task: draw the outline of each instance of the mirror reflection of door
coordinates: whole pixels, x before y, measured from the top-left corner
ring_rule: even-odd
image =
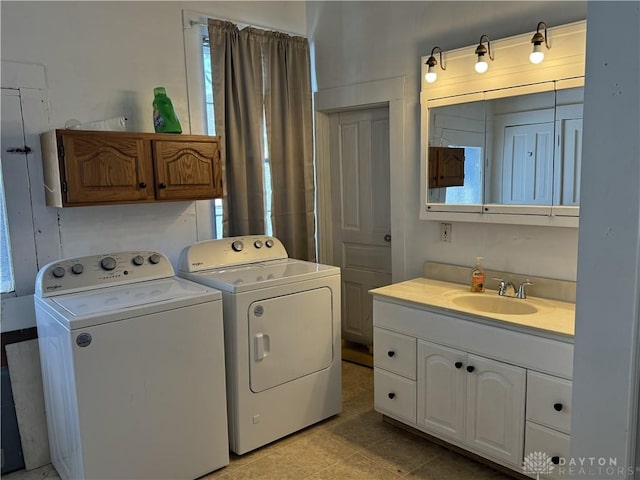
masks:
[[[554,126],[552,121],[546,123],[511,126],[506,126],[504,130],[502,204],[513,205],[550,205],[552,201],[553,151]]]
[[[387,107],[332,114],[330,121],[330,134],[332,139],[331,164],[334,263],[342,268],[342,339],[369,346],[373,345],[372,299],[367,290],[391,283],[390,189],[389,176],[389,124]]]

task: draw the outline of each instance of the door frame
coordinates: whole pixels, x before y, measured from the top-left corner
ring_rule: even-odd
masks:
[[[390,192],[392,279],[394,283],[406,279],[406,192],[405,183],[406,159],[404,153],[405,125],[405,90],[406,76],[392,78],[315,91],[314,98],[316,141],[316,173],[318,252],[319,261],[325,263],[333,263],[333,239],[330,155],[331,136],[330,131],[330,114],[342,111],[365,108],[388,107],[389,113],[389,132]]]

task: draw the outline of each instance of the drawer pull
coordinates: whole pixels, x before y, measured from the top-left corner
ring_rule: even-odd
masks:
[[[387,352],[387,355],[390,357],[394,357],[395,355],[395,351],[391,350]]]
[[[394,399],[396,395],[395,393],[391,392],[392,393],[388,393],[388,398],[390,399]]]
[[[553,456],[552,458],[551,456],[551,461],[554,465],[558,465],[560,462],[560,457],[558,456]]]
[[[454,365],[456,369],[458,369],[462,368],[463,364],[463,363],[458,361],[457,363],[456,361]]]
[[[553,406],[554,409],[559,412],[562,411],[563,407],[563,404],[561,403],[555,403]]]
[[[475,367],[470,365],[466,367],[467,372],[472,373],[475,369]]]
[[[140,182],[139,184],[139,188],[143,189],[147,187],[147,184],[144,182]]]
[[[167,184],[163,182],[159,184],[159,188],[161,189],[165,189],[167,188]]]

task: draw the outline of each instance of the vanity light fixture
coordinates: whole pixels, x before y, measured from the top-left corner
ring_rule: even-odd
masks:
[[[484,34],[480,37],[480,41],[474,53],[477,55],[477,61],[475,65],[475,70],[479,73],[485,73],[488,69],[488,65],[487,61],[485,57],[488,54],[490,60],[494,60],[493,54],[491,53],[490,42],[488,35]],[[487,48],[483,44],[483,39],[486,38],[487,44]]]
[[[434,83],[437,79],[437,74],[435,66],[439,63],[434,56],[436,49],[439,50],[440,62],[441,69],[444,71],[446,68],[443,62],[443,56],[442,58],[443,51],[439,46],[435,46],[432,50],[430,56],[425,64],[428,66],[428,70],[425,76],[425,80],[429,83]]]
[[[537,31],[533,36],[531,42],[533,45],[533,50],[529,58],[532,64],[538,64],[542,62],[544,58],[544,52],[541,46],[543,41],[547,49],[551,49],[548,42],[547,27],[546,22],[539,22],[537,26]],[[541,26],[544,26],[544,34],[540,33]]]

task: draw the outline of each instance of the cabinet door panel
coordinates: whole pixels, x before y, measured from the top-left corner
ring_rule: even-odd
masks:
[[[58,143],[63,146],[63,178],[67,183],[67,191],[65,195],[65,204],[103,203],[153,200],[154,196],[153,190],[151,153],[147,142],[142,137],[114,135],[104,135],[104,132],[70,132],[61,133]]]
[[[157,198],[161,200],[182,199],[201,199],[214,198],[221,195],[221,178],[217,142],[196,142],[177,139],[175,140],[153,140],[154,157],[156,165],[156,186]]]
[[[477,450],[513,465],[520,466],[522,462],[522,451],[524,419],[526,371],[521,368],[468,354],[468,365],[474,370],[467,373],[466,439],[465,443]]]
[[[466,355],[462,352],[420,340],[418,340],[418,393],[417,424],[426,431],[435,435],[461,442],[464,437],[465,374],[464,370]],[[455,367],[457,363],[461,368]]]

